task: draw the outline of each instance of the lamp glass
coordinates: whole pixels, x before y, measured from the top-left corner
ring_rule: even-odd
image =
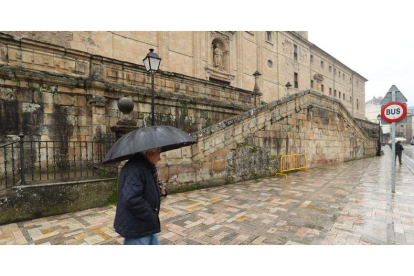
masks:
[[[148,73],[151,69],[150,64],[150,60],[148,56],[143,60],[143,61],[147,71]]]
[[[151,71],[158,71],[160,64],[161,59],[150,57],[149,60],[150,58],[150,63]]]

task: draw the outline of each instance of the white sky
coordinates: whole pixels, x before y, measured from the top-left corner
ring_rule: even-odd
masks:
[[[309,31],[309,41],[310,41],[329,53],[352,69],[368,79],[366,83],[366,101],[379,96],[385,96],[394,83],[407,99],[409,107],[414,105],[414,64],[413,33],[411,30],[411,38],[408,30],[402,29],[391,30],[374,29],[370,30],[365,28],[363,29],[355,29],[332,33],[328,38],[323,30],[313,30]]]

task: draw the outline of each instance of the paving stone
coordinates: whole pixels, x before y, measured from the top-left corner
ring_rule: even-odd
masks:
[[[329,245],[414,244],[414,186],[412,182],[414,168],[401,167],[396,174],[396,193],[391,197],[389,181],[390,174],[389,159],[390,150],[385,147],[386,156],[370,158],[315,168],[309,173],[302,172],[292,173],[286,178],[267,178],[218,187],[170,195],[163,200],[160,215],[162,231],[159,235],[160,244],[166,245],[217,244],[268,244],[279,245],[314,244]],[[0,226],[0,244],[98,244],[115,245],[123,243],[123,239],[112,229],[116,206],[107,206],[89,210]]]

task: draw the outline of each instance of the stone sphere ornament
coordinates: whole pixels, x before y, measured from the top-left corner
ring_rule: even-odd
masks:
[[[118,107],[120,111],[124,114],[128,114],[132,111],[134,107],[134,103],[133,102],[130,98],[126,97],[123,97],[118,100]]]

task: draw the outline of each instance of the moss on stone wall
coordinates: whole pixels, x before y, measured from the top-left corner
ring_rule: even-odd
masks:
[[[113,198],[116,187],[116,180],[106,179],[107,180],[88,181],[65,183],[34,185],[21,186],[13,188],[15,193],[6,197],[0,198],[0,225],[3,224],[42,217],[78,211],[97,207],[106,206]]]

